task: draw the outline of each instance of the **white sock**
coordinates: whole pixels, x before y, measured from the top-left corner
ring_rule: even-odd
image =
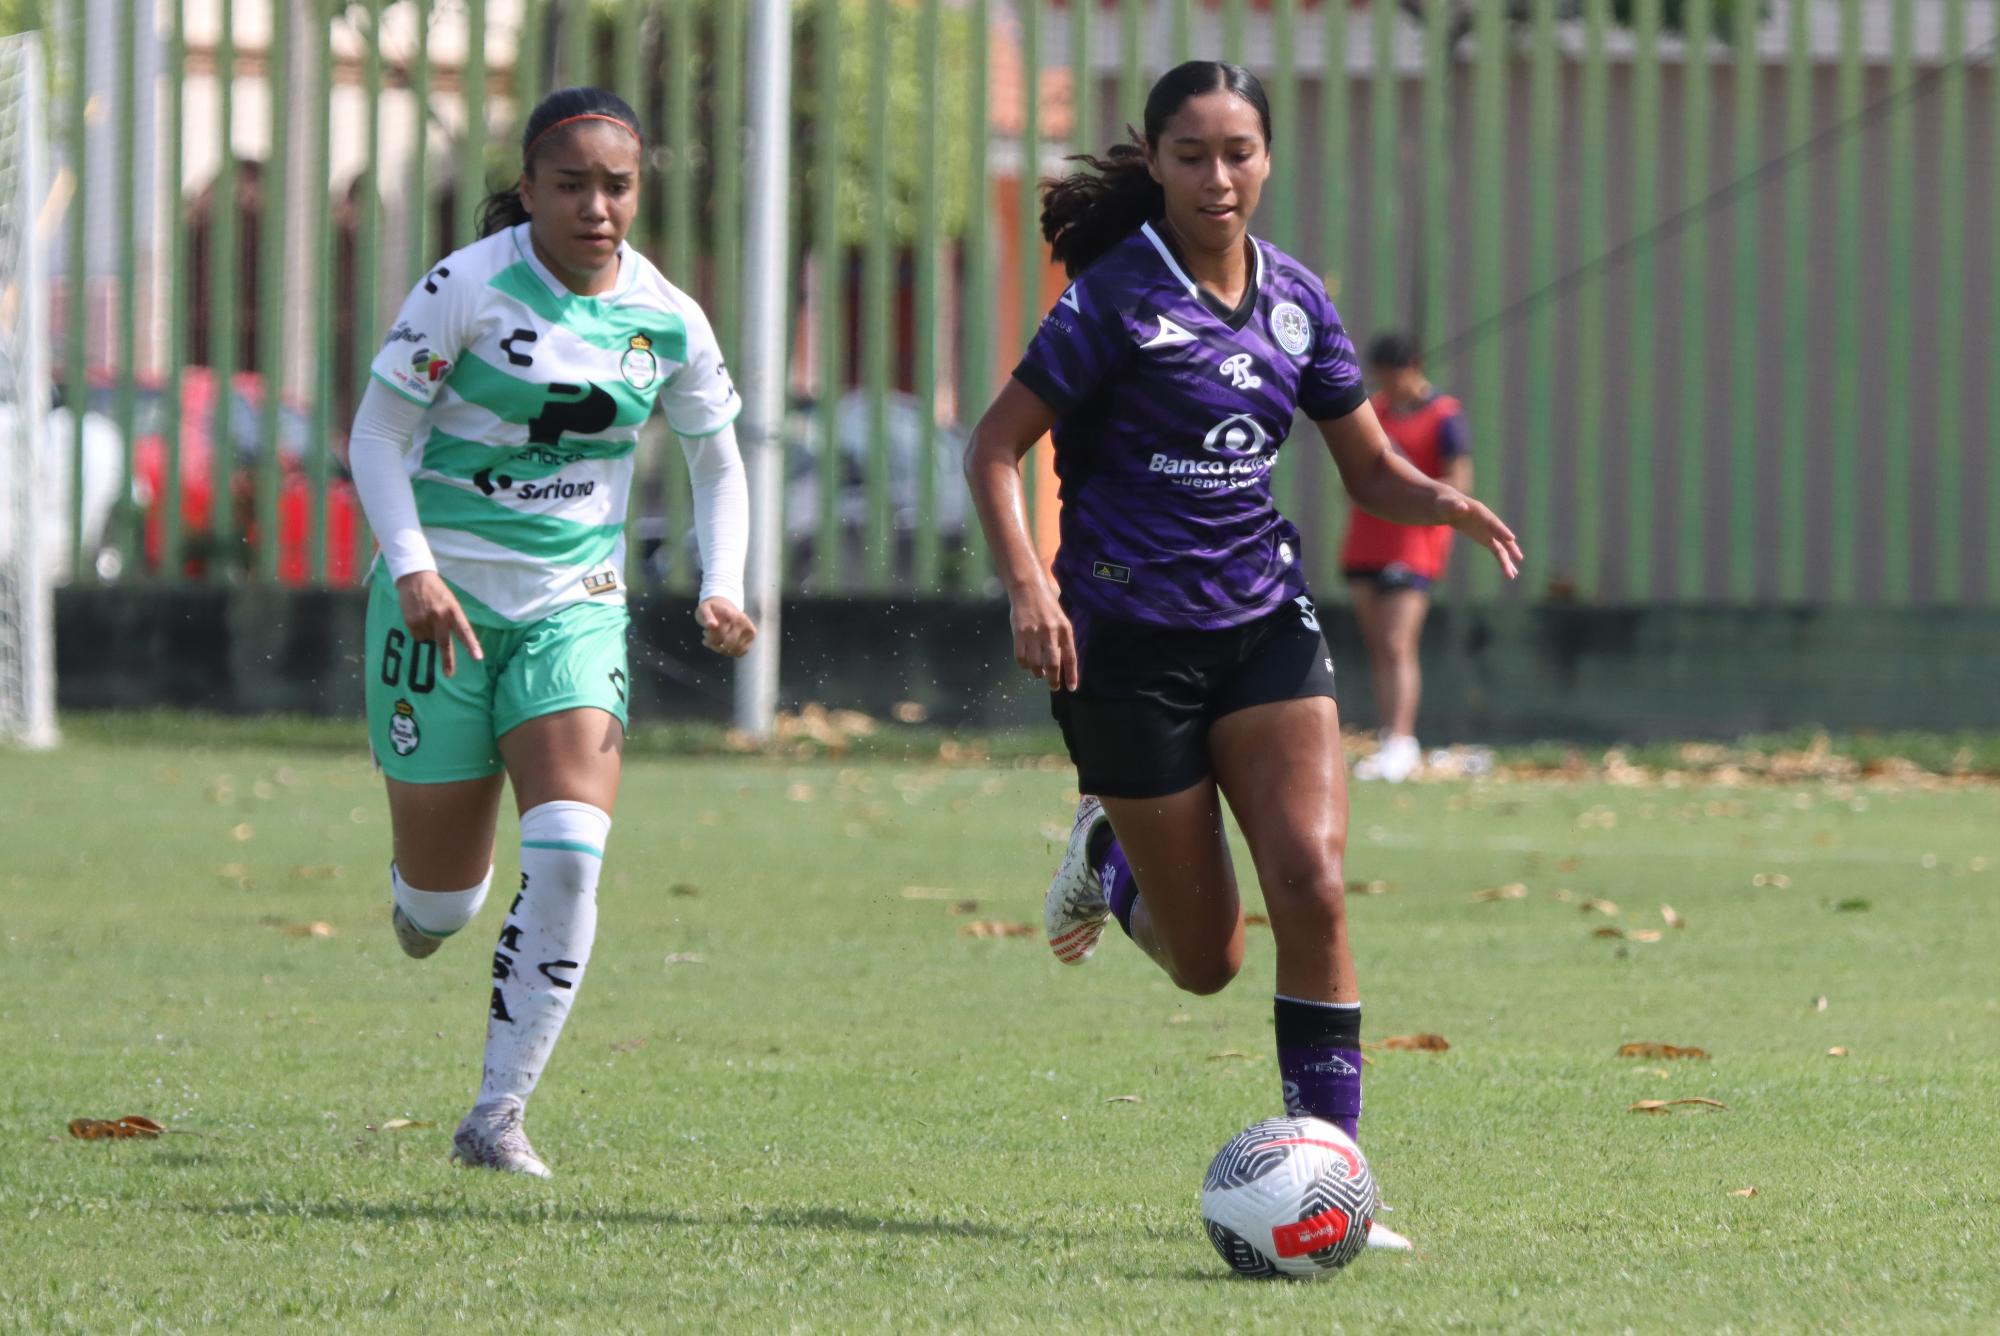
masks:
[[[492,880],[492,869],[478,885],[460,891],[430,891],[414,888],[403,879],[398,868],[391,863],[392,892],[395,903],[411,923],[428,936],[442,938],[456,933],[475,917],[486,899]]]
[[[511,907],[495,952],[483,1081],[477,1101],[483,1105],[509,1096],[524,1102],[532,1092],[560,1034],[588,962],[597,925],[596,890],[611,819],[604,811],[586,803],[556,800],[530,809],[520,818],[522,889]]]

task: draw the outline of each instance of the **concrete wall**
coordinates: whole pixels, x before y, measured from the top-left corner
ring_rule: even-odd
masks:
[[[1424,639],[1428,676],[1421,732],[1432,741],[1563,739],[1598,741],[1715,737],[1812,724],[1838,729],[2000,729],[2000,610],[1646,607],[1540,605],[1446,606],[1435,611]],[[234,713],[284,712],[338,717],[359,715],[363,602],[359,592],[210,589],[67,588],[57,598],[58,707],[67,711],[170,707]],[[787,709],[811,701],[885,715],[898,700],[918,701],[939,725],[982,729],[1048,724],[1045,689],[1013,668],[1005,607],[985,602],[799,599],[787,607],[782,702]],[[731,668],[700,648],[689,603],[653,598],[635,607],[632,653],[634,720],[728,719]],[[1358,632],[1344,606],[1322,608],[1350,723],[1373,721]]]

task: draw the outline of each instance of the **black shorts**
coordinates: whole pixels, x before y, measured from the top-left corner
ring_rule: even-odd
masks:
[[[1428,592],[1434,584],[1432,577],[1422,574],[1409,565],[1398,562],[1379,567],[1355,567],[1344,569],[1343,574],[1348,581],[1372,584],[1380,594],[1404,591]]]
[[[1184,791],[1211,772],[1206,736],[1214,720],[1241,709],[1286,700],[1335,695],[1332,661],[1309,597],[1301,597],[1250,623],[1220,630],[1176,628],[1071,612],[1081,657],[1079,690],[1051,692],[1052,710],[1078,772],[1079,791],[1104,797],[1149,798]]]

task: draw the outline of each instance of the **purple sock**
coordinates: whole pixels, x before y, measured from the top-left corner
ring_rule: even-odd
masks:
[[[1138,896],[1138,887],[1121,846],[1110,832],[1108,821],[1100,830],[1106,837],[1101,850],[1092,858],[1092,864],[1097,870],[1102,888],[1112,915],[1129,938],[1131,934],[1130,918]]]
[[[1339,1127],[1351,1137],[1356,1137],[1362,1106],[1362,1056],[1360,1050],[1361,1004],[1315,1002],[1279,995],[1274,1000],[1275,1030],[1286,1111],[1289,1115],[1318,1117]]]

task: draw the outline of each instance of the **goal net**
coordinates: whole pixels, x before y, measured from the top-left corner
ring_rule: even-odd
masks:
[[[42,496],[51,381],[47,360],[45,262],[37,215],[47,194],[43,85],[39,33],[0,38],[0,471],[9,481],[0,491],[0,741],[37,748],[55,745],[53,614],[44,525],[35,500]]]

